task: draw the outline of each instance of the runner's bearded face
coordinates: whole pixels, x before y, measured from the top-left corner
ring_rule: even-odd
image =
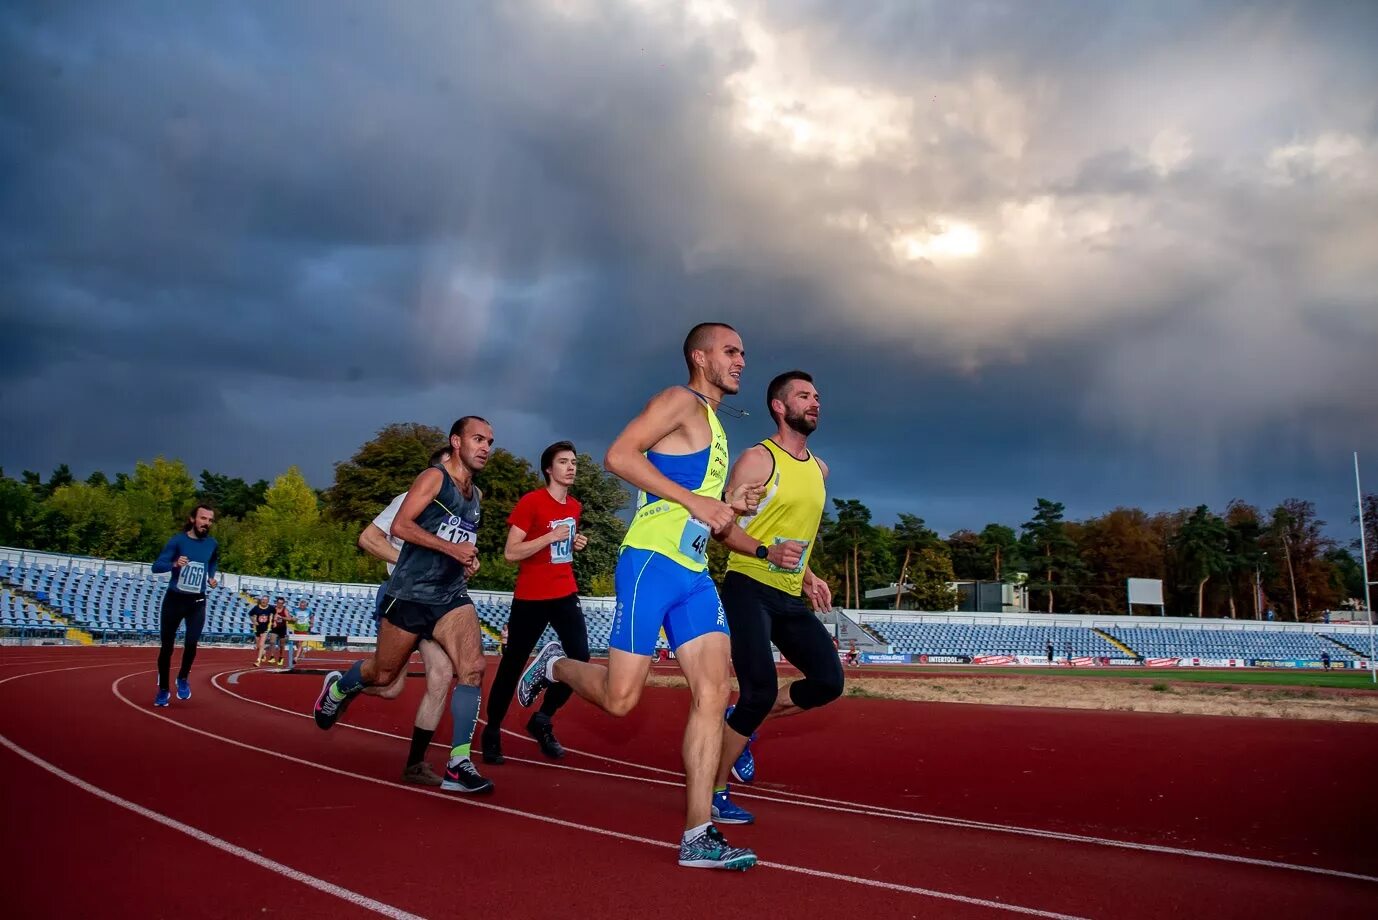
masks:
[[[462,435],[456,435],[451,438],[451,447],[457,451],[462,464],[471,471],[477,472],[483,469],[488,461],[494,440],[492,429],[488,424],[471,420],[466,424]]]
[[[786,425],[796,432],[807,437],[817,429],[820,406],[818,393],[812,385],[804,381],[792,381],[785,400],[784,420]]]
[[[193,529],[198,537],[205,537],[209,532],[214,522],[214,512],[204,509],[198,509],[193,520]]]

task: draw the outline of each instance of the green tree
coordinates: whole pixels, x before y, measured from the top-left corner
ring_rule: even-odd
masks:
[[[954,609],[958,593],[950,584],[956,579],[951,558],[945,545],[940,543],[923,547],[913,554],[910,563],[908,580],[909,586],[906,596],[906,605],[911,609],[931,611],[945,611]]]
[[[834,546],[834,552],[840,556],[843,570],[844,605],[859,609],[862,605],[862,578],[861,574],[862,548],[871,546],[877,537],[871,523],[871,512],[861,501],[853,499],[835,499],[831,500],[837,515],[836,521],[829,521],[830,525],[826,540]]]
[[[1257,509],[1237,498],[1228,504],[1224,517],[1227,530],[1227,575],[1229,582],[1229,616],[1236,619],[1242,610],[1245,616],[1260,619],[1262,614],[1257,588],[1266,565],[1267,555],[1262,546],[1263,527]]]
[[[482,567],[472,582],[475,587],[493,590],[513,590],[518,566],[506,561],[504,554],[509,526],[507,522],[513,508],[523,494],[544,485],[544,479],[537,474],[530,462],[502,448],[491,451],[486,467],[476,476],[475,481],[482,491],[481,513],[478,534],[478,545]]]
[[[902,606],[907,584],[911,578],[910,565],[916,556],[930,550],[936,552],[941,546],[947,573],[951,573],[953,567],[950,554],[935,531],[927,527],[923,518],[911,514],[901,513],[892,531],[890,550],[897,557],[902,554],[902,560],[896,575],[896,596],[894,605],[897,610]],[[941,607],[925,609],[947,609]],[[918,578],[917,572],[913,577]]]
[[[1334,582],[1333,587],[1335,593],[1344,601],[1357,601],[1357,607],[1362,608],[1364,576],[1358,559],[1344,548],[1337,547],[1325,552],[1325,558],[1332,568]]]
[[[0,467],[0,544],[14,546],[29,545],[29,527],[36,512],[38,501],[30,487],[5,475]]]
[[[203,469],[200,478],[198,500],[207,502],[216,509],[218,518],[229,517],[241,518],[264,503],[269,484],[266,480],[259,480],[251,485],[241,478],[215,474]]]
[[[328,519],[360,526],[367,523],[398,494],[407,490],[420,472],[425,469],[432,452],[448,443],[446,433],[435,427],[416,423],[386,425],[347,460],[336,464],[334,483],[324,494],[325,515]]]
[[[984,556],[980,536],[967,528],[952,532],[945,541],[950,557],[955,578],[959,580],[981,580],[989,578],[989,566]]]
[[[604,470],[591,455],[585,453],[578,456],[578,470],[571,492],[582,504],[581,532],[588,538],[588,545],[574,557],[574,567],[577,581],[582,590],[593,594],[591,585],[602,576],[611,577],[615,569],[620,548],[627,526],[619,514],[630,502],[630,495],[620,479]]]
[[[196,500],[195,483],[182,461],[170,461],[160,456],[147,463],[140,461],[136,463],[134,474],[125,481],[122,491],[131,513],[139,525],[140,537],[132,552],[136,558],[150,558],[160,550],[170,534],[185,525],[187,516]]]
[[[1177,553],[1181,569],[1194,583],[1197,597],[1196,612],[1197,617],[1204,617],[1205,587],[1211,577],[1229,571],[1228,530],[1224,521],[1212,513],[1206,505],[1200,505],[1191,513],[1172,542],[1172,548]]]
[[[355,548],[356,532],[339,523],[323,520],[316,493],[294,465],[268,488],[263,504],[249,513],[242,526],[225,528],[225,568],[264,576],[296,579],[352,581],[369,569]]]
[[[1077,568],[1076,546],[1066,532],[1063,504],[1037,498],[1034,517],[1023,524],[1022,547],[1032,569],[1028,583],[1030,590],[1045,593],[1048,614],[1055,611],[1055,591],[1060,583],[1066,583]]]
[[[986,525],[979,535],[982,555],[988,566],[989,577],[996,581],[1005,581],[1008,570],[1016,565],[1018,558],[1018,542],[1015,531],[1007,526],[992,523]]]
[[[1280,503],[1272,512],[1264,540],[1270,554],[1279,557],[1277,594],[1290,599],[1289,609],[1294,620],[1313,619],[1323,610],[1335,606],[1340,600],[1336,592],[1333,565],[1324,556],[1336,546],[1335,542],[1324,534],[1325,522],[1317,517],[1313,502],[1290,498]]]
[[[51,548],[62,552],[93,555],[106,558],[128,558],[139,545],[142,534],[140,524],[131,509],[125,495],[104,487],[80,483],[70,483],[57,488],[47,501],[48,508],[60,522],[61,543]]]

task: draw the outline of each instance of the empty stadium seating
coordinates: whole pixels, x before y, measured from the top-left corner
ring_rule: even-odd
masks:
[[[1187,628],[1165,625],[1085,626],[946,622],[879,618],[863,627],[899,653],[970,657],[1007,655],[1043,658],[1050,641],[1057,659],[1068,654],[1100,658],[1317,659],[1325,651],[1336,664],[1360,659],[1368,641],[1355,635],[1279,629]],[[100,560],[73,559],[65,563],[23,564],[0,558],[0,634],[63,637],[69,625],[90,633],[97,641],[146,640],[156,634],[167,578],[126,564],[108,572]],[[375,636],[375,591],[365,586],[316,586],[245,577],[238,591],[221,586],[209,590],[206,641],[250,642],[253,636],[248,613],[258,595],[283,596],[294,613],[301,598],[306,598],[314,634],[367,639]],[[509,594],[471,590],[483,631],[484,649],[494,651],[511,611]],[[593,597],[582,602],[592,649],[606,650],[615,610],[613,599]],[[548,628],[542,641],[556,638]]]
[[[1102,636],[1088,628],[1053,626],[1025,626],[931,623],[898,621],[871,624],[874,631],[900,653],[962,656],[1009,655],[1044,656],[1046,652],[1046,643],[1051,639],[1055,656],[1064,657],[1069,642],[1074,656],[1112,657],[1125,655]]]
[[[1356,656],[1334,643],[1326,641],[1316,634],[1307,632],[1263,630],[1216,630],[1178,629],[1146,626],[1142,627],[1115,627],[1104,630],[1144,657],[1151,658],[1173,657],[1287,659],[1319,659],[1322,652],[1328,652],[1333,660],[1354,660]]]

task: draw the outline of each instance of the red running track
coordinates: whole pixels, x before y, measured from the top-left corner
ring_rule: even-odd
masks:
[[[151,649],[22,649],[0,650],[0,783],[9,916],[226,916],[276,911],[302,917],[383,914],[397,916],[603,917],[649,912],[675,919],[712,915],[884,917],[1294,917],[1366,915],[1378,892],[1372,829],[1378,824],[1378,800],[1336,777],[1359,776],[1378,753],[1378,727],[1360,724],[1236,719],[844,699],[829,708],[767,727],[758,747],[763,780],[738,796],[759,817],[756,826],[728,829],[729,840],[756,848],[765,863],[743,874],[679,869],[673,850],[683,812],[677,749],[687,698],[682,691],[651,688],[633,715],[616,721],[575,700],[558,717],[561,739],[577,752],[558,764],[545,763],[520,730],[525,714],[515,704],[508,720],[508,765],[484,768],[498,791],[479,801],[397,783],[420,681],[395,703],[362,698],[336,730],[322,733],[306,718],[320,678],[247,671],[244,652],[205,649],[193,674],[194,699],[154,710]]]

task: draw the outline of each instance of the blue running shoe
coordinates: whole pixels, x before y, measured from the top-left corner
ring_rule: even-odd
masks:
[[[731,799],[728,791],[714,792],[712,804],[712,819],[720,823],[727,824],[754,824],[754,816],[749,812],[735,804]]]
[[[553,660],[566,657],[562,644],[558,641],[553,641],[545,645],[522,674],[517,689],[517,700],[524,707],[530,707],[539,695],[550,683],[546,676],[549,663]]]
[[[756,771],[756,766],[751,747],[758,737],[758,733],[753,733],[748,740],[747,744],[741,753],[734,762],[731,771],[732,777],[738,782],[749,785],[754,782]],[[728,707],[725,713],[725,720],[730,717],[736,705]]]
[[[171,699],[171,694],[169,690],[165,689],[158,689],[154,704],[156,707],[168,707]]]
[[[748,785],[753,783],[756,775],[756,764],[751,748],[752,743],[749,739],[746,747],[734,762],[731,769],[731,774],[737,781]]]
[[[188,679],[179,677],[176,681],[176,692],[178,700],[189,700],[192,694]]]
[[[699,868],[709,868],[739,870],[745,870],[756,864],[756,855],[752,850],[743,848],[734,848],[728,845],[720,831],[711,824],[704,831],[691,839],[682,839],[678,861],[680,866]]]

